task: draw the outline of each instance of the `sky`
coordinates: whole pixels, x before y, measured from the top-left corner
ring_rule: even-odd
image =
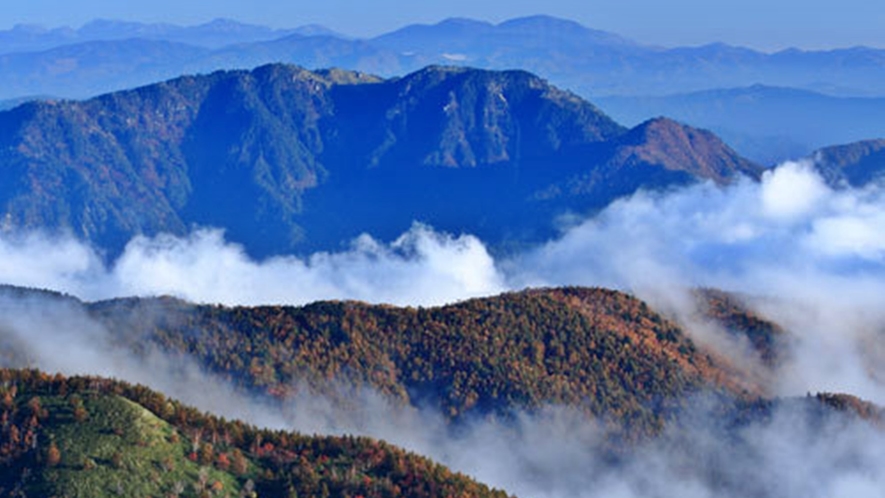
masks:
[[[545,0],[511,0],[504,2],[461,0],[402,2],[398,0],[376,0],[371,2],[348,0],[298,1],[264,0],[191,0],[184,2],[177,0],[30,0],[26,2],[7,2],[0,13],[0,28],[7,29],[17,24],[39,24],[47,27],[68,26],[77,27],[95,18],[183,24],[197,24],[221,17],[282,28],[316,23],[353,36],[372,36],[412,23],[432,23],[450,17],[466,17],[496,22],[525,15],[544,14],[575,20],[589,27],[614,32],[644,43],[668,46],[701,44],[718,41],[765,50],[774,50],[792,46],[810,49],[865,45],[885,48],[885,2],[872,0],[720,0],[713,2],[706,0]]]

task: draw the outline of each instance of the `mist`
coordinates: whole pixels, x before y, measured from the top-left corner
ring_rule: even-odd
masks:
[[[355,388],[339,380],[331,397],[315,395],[307,388],[281,403],[259,398],[231,387],[226,381],[201,370],[191,359],[149,348],[133,348],[124,332],[107,330],[89,318],[76,301],[1,293],[0,302],[5,312],[0,320],[0,338],[6,351],[14,341],[16,350],[25,352],[15,360],[49,371],[107,376],[142,383],[201,409],[266,427],[295,430],[308,434],[357,434],[379,438],[433,459],[482,482],[522,497],[638,498],[650,495],[664,498],[827,497],[879,497],[885,483],[885,430],[863,421],[835,412],[821,419],[819,413],[801,399],[785,401],[767,416],[735,428],[722,419],[715,399],[698,394],[660,436],[612,453],[605,427],[574,407],[550,406],[531,412],[515,412],[508,418],[474,418],[454,426],[431,407],[402,406],[369,388]],[[6,358],[4,365],[23,366]]]
[[[727,347],[719,352],[732,356],[739,354],[723,337],[709,337],[717,332],[696,319],[695,301],[687,295],[691,288],[710,287],[742,293],[753,310],[783,326],[796,339],[791,361],[783,366],[771,391],[779,395],[797,395],[821,391],[850,392],[881,404],[885,402],[883,385],[885,361],[880,344],[885,343],[885,310],[880,303],[885,292],[885,192],[880,184],[863,189],[833,190],[826,186],[807,162],[787,163],[765,174],[760,183],[744,181],[725,189],[706,184],[664,193],[641,192],[630,198],[615,202],[598,216],[572,228],[559,239],[501,265],[512,287],[568,284],[597,285],[628,290],[681,323],[700,342]]]
[[[107,265],[88,247],[73,240],[33,232],[0,235],[0,283],[61,291],[89,301],[129,295],[173,295],[196,303],[244,304],[302,304],[323,299],[355,299],[369,302],[429,306],[534,286],[583,285],[615,288],[631,292],[680,323],[693,338],[727,356],[752,363],[751,352],[699,317],[690,289],[707,286],[740,293],[754,310],[784,327],[793,339],[789,357],[770,378],[772,395],[804,397],[807,392],[846,392],[885,405],[885,306],[885,191],[880,184],[861,189],[831,189],[814,173],[811,163],[793,162],[766,173],[761,182],[741,181],[729,187],[701,184],[665,192],[641,192],[612,204],[598,215],[572,224],[555,240],[506,259],[495,260],[484,243],[474,236],[445,234],[418,223],[395,241],[379,241],[367,234],[355,239],[348,250],[254,261],[216,229],[198,229],[185,239],[165,235],[132,239],[119,259]],[[880,429],[841,417],[819,421],[798,403],[786,403],[770,417],[725,434],[707,401],[700,399],[659,437],[633,449],[614,465],[602,450],[604,436],[600,425],[573,409],[552,406],[534,413],[515,413],[511,421],[475,420],[454,429],[434,410],[398,406],[369,390],[346,392],[346,397],[360,401],[344,410],[335,400],[314,396],[305,390],[282,406],[263,405],[202,370],[188,359],[148,349],[135,356],[121,338],[88,319],[74,302],[48,313],[42,300],[21,303],[0,320],[2,338],[28,350],[28,366],[71,374],[96,374],[143,383],[205,410],[267,426],[324,434],[357,433],[386,439],[519,496],[660,497],[765,496],[880,496],[885,486],[885,437]]]
[[[74,300],[33,294],[23,296],[5,289],[0,289],[0,355],[0,368],[36,368],[52,373],[106,377],[144,385],[202,410],[231,419],[247,420],[259,426],[276,429],[288,428],[289,424],[280,412],[272,407],[270,402],[240,390],[225,380],[206,372],[194,359],[184,356],[171,354],[152,345],[134,341],[118,331],[110,331],[89,316],[80,303]],[[143,315],[146,321],[154,318]]]

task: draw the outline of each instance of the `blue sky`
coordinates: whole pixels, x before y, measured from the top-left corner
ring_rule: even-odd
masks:
[[[878,0],[669,0],[513,0],[505,1],[459,0],[416,0],[410,3],[399,0],[317,0],[310,2],[294,0],[68,0],[28,0],[7,3],[0,13],[0,28],[8,28],[18,23],[40,24],[51,27],[62,25],[78,26],[94,18],[103,18],[194,24],[221,17],[280,27],[291,27],[311,23],[318,23],[348,34],[367,36],[394,29],[405,24],[435,22],[447,17],[468,17],[493,21],[540,13],[573,19],[591,27],[619,33],[641,42],[665,45],[701,44],[712,41],[720,41],[770,50],[790,46],[805,48],[826,48],[858,45],[885,46],[885,3]]]

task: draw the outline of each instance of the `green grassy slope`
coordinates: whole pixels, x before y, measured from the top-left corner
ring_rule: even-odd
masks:
[[[51,376],[32,370],[0,370],[0,417],[3,421],[0,433],[0,496],[61,496],[74,497],[137,496],[237,497],[242,496],[351,496],[378,497],[407,496],[505,496],[426,459],[372,439],[348,437],[310,437],[279,431],[269,431],[203,414],[144,387],[95,378]]]

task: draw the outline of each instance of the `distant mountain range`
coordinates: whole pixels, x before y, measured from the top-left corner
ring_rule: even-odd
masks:
[[[590,29],[571,21],[545,16],[533,16],[494,24],[466,19],[449,19],[433,25],[414,25],[370,39],[350,39],[319,26],[277,30],[223,20],[189,28],[168,25],[96,21],[76,30],[20,27],[0,33],[1,99],[41,94],[80,98],[188,73],[253,67],[272,62],[294,63],[308,68],[338,67],[389,76],[400,75],[434,64],[454,64],[491,69],[523,69],[539,74],[557,84],[588,97],[612,95],[656,95],[759,84],[800,88],[841,95],[885,95],[885,51],[861,47],[827,51],[786,50],[771,54],[720,44],[692,47],[665,48],[641,45],[611,33]],[[127,58],[134,40],[140,40],[144,55],[132,61]],[[103,75],[89,70],[95,67],[114,68]],[[125,82],[107,75],[129,73]],[[16,75],[29,75],[26,81],[17,79]],[[54,79],[65,74],[65,82]]]
[[[498,246],[544,240],[555,233],[554,217],[567,213],[587,213],[640,188],[657,188],[708,179],[724,185],[741,175],[757,178],[763,169],[742,158],[710,133],[664,119],[650,120],[628,131],[591,104],[523,71],[500,72],[433,66],[402,78],[382,79],[361,73],[340,71],[311,72],[293,66],[269,65],[250,71],[219,72],[206,76],[187,77],[84,101],[31,102],[0,114],[0,202],[5,228],[63,229],[114,253],[136,234],[185,233],[193,224],[226,228],[228,236],[259,256],[294,250],[329,250],[366,231],[383,239],[395,237],[417,220],[454,233],[469,231]]]
[[[571,21],[537,15],[494,24],[466,19],[449,19],[433,25],[414,25],[370,39],[351,39],[316,25],[287,30],[275,30],[223,20],[189,28],[168,25],[96,21],[76,30],[65,28],[50,30],[22,26],[0,33],[0,99],[42,94],[80,98],[190,73],[226,69],[249,68],[272,62],[294,63],[308,68],[338,67],[388,76],[401,75],[432,64],[455,64],[492,69],[525,69],[549,79],[554,83],[589,97],[612,95],[653,95],[760,84],[816,90],[839,95],[885,95],[885,51],[859,47],[827,51],[786,50],[771,54],[721,44],[667,49],[642,45],[613,34],[591,29]],[[137,39],[142,53],[138,58],[125,57]]]
[[[743,154],[765,165],[796,157],[827,145],[880,137],[883,133],[874,117],[883,106],[879,98],[885,95],[885,51],[861,47],[824,51],[786,50],[771,54],[720,44],[692,47],[666,48],[642,45],[611,33],[586,28],[576,22],[536,15],[495,24],[467,19],[449,19],[433,25],[413,25],[370,39],[353,39],[316,25],[279,30],[222,19],[192,27],[97,20],[78,29],[23,26],[0,32],[0,101],[50,95],[59,98],[83,98],[160,81],[183,75],[234,69],[250,69],[267,63],[290,63],[313,69],[334,67],[391,77],[401,76],[429,65],[458,65],[489,69],[525,69],[596,102],[630,125],[661,115],[717,131]],[[825,120],[834,125],[811,127],[810,123]]]
[[[345,37],[316,24],[290,29],[274,29],[262,26],[241,23],[233,20],[220,18],[207,23],[194,26],[181,26],[164,23],[144,23],[99,19],[90,22],[77,29],[66,27],[48,29],[41,26],[31,25],[17,25],[11,29],[0,31],[0,53],[29,52],[43,51],[66,45],[98,41],[116,41],[132,39],[158,40],[181,43],[208,48],[217,48],[229,45],[267,41],[297,34],[306,36],[323,35]]]

